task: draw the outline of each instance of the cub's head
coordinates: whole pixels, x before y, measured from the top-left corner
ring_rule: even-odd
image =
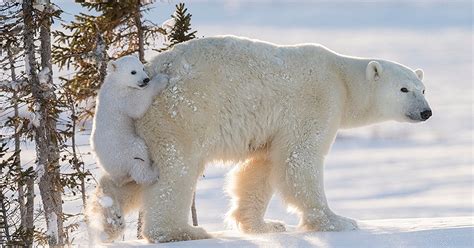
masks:
[[[137,89],[142,89],[146,87],[149,83],[150,79],[146,73],[144,66],[141,62],[137,57],[132,55],[127,55],[116,60],[108,62],[107,72],[107,76],[112,83],[120,87],[125,87]]]
[[[382,119],[393,120],[403,122],[418,122],[425,121],[433,115],[431,109],[425,98],[425,87],[422,82],[423,78],[423,71],[420,69],[413,70],[397,63],[386,61],[372,61],[368,63],[366,70],[366,78],[374,83],[375,87],[376,97],[375,102],[377,111]]]

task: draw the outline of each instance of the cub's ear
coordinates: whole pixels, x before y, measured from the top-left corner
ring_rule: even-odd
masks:
[[[111,60],[110,62],[109,60],[107,67],[107,71],[112,72],[117,70],[117,65],[115,61]]]
[[[421,69],[416,69],[415,72],[419,80],[423,80],[424,74],[423,70]]]
[[[382,67],[379,62],[375,61],[370,61],[367,66],[366,71],[366,78],[369,80],[377,81],[379,79],[382,72]]]

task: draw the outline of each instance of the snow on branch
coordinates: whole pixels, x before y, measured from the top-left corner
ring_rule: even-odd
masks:
[[[167,20],[160,26],[166,31],[167,35],[168,34],[172,31],[176,24],[176,22],[175,18],[171,18]],[[172,15],[175,16],[175,14]]]

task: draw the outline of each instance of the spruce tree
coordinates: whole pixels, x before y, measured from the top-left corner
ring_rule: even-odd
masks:
[[[0,84],[1,91],[0,98],[3,104],[3,114],[0,119],[1,125],[13,131],[13,134],[2,137],[7,140],[13,140],[14,146],[14,158],[13,162],[15,171],[19,176],[24,171],[21,166],[21,156],[20,143],[28,133],[31,133],[28,123],[28,119],[20,116],[20,108],[24,111],[29,100],[25,83],[24,73],[18,71],[17,69],[22,66],[21,63],[23,59],[22,40],[22,31],[21,6],[19,3],[9,2],[0,8],[0,19],[2,24],[0,28],[0,65],[4,70],[4,79]],[[34,177],[20,178],[15,179],[17,190],[16,200],[18,204],[19,214],[21,220],[19,224],[22,228],[24,233],[30,233],[31,238],[34,230],[33,222],[34,200]],[[27,239],[24,244],[27,245],[32,245],[32,239]],[[2,171],[6,174],[11,172]]]
[[[62,77],[61,79],[64,83],[64,87],[68,88],[74,101],[78,102],[89,101],[93,103],[93,99],[104,80],[106,72],[106,67],[108,60],[131,54],[138,53],[140,60],[144,62],[144,50],[152,44],[153,40],[166,32],[148,20],[144,20],[142,14],[149,10],[153,1],[127,0],[120,1],[113,0],[111,1],[78,1],[85,8],[95,11],[99,15],[92,15],[81,13],[75,16],[75,22],[61,24],[66,31],[58,30],[54,32],[56,43],[53,47],[53,60],[61,68],[71,68],[75,71],[70,78]],[[76,109],[80,120],[90,118],[93,114],[93,104],[86,104],[90,108]]]
[[[176,7],[175,13],[171,16],[174,21],[174,24],[170,32],[166,35],[169,42],[163,50],[166,50],[170,48],[179,43],[194,39],[197,31],[191,31],[191,19],[192,15],[188,13],[184,3],[178,3]]]
[[[16,152],[8,154],[8,149],[5,137],[0,136],[0,245],[4,245],[7,247],[31,247],[32,245],[33,230],[29,229],[22,224],[24,215],[21,213],[17,194],[19,186],[26,184],[26,180],[34,177],[34,171],[32,167],[25,170],[19,170],[15,161],[17,153]]]
[[[59,246],[63,245],[64,234],[63,229],[62,194],[62,188],[60,184],[59,157],[59,136],[57,132],[57,120],[59,112],[56,105],[56,98],[55,87],[52,80],[51,51],[51,24],[53,16],[57,16],[60,12],[55,10],[49,1],[43,1],[39,3],[32,0],[23,0],[22,6],[23,26],[23,38],[25,53],[25,71],[28,84],[32,94],[34,111],[37,118],[37,123],[34,123],[34,137],[36,150],[37,178],[43,206],[47,229],[48,242],[49,246]],[[39,29],[39,41],[41,49],[40,58],[40,63],[37,62],[35,40],[36,34]]]

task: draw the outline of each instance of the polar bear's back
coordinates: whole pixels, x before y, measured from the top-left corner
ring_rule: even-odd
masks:
[[[192,40],[184,43],[178,44],[173,48],[155,57],[151,64],[150,71],[152,75],[162,72],[166,72],[176,74],[189,72],[193,69],[206,68],[214,65],[214,69],[221,68],[221,72],[226,68],[231,68],[238,74],[242,74],[240,70],[235,70],[238,69],[258,72],[265,75],[267,71],[273,72],[282,70],[293,71],[297,68],[306,68],[309,66],[323,66],[328,62],[327,57],[334,56],[333,52],[322,46],[314,44],[307,44],[291,46],[281,46],[266,42],[233,36],[219,36]]]
[[[284,98],[301,97],[300,92],[314,86],[315,75],[321,74],[321,81],[326,80],[332,68],[328,58],[334,57],[334,53],[321,46],[315,45],[280,46],[265,42],[230,36],[220,36],[193,40],[176,45],[174,48],[155,57],[148,69],[151,75],[162,73],[169,75],[171,85],[176,84],[175,90],[186,89],[187,92],[191,91],[197,94],[201,93],[211,97],[213,102],[217,104],[224,104],[229,101],[240,102],[242,97],[250,99],[256,98],[270,100],[275,97]],[[172,95],[164,94],[166,98],[174,96],[175,91]],[[324,71],[324,75],[317,72]],[[173,86],[168,91],[173,91]]]

